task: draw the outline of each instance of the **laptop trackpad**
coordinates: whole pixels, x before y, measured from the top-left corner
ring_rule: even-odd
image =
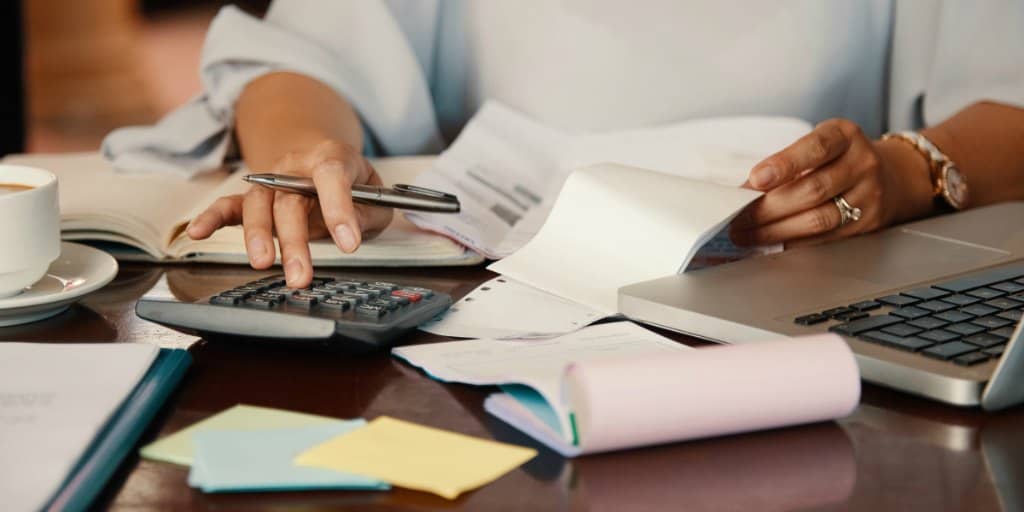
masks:
[[[1007,259],[1009,252],[937,237],[925,233],[891,229],[869,236],[857,237],[803,251],[793,251],[801,252],[802,266],[836,275],[859,279],[886,286],[898,286],[966,272]]]

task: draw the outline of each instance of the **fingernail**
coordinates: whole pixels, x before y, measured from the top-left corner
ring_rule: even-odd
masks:
[[[254,238],[249,241],[248,246],[248,251],[250,258],[254,260],[261,259],[265,256],[266,252],[266,245],[260,238]]]
[[[774,167],[768,166],[755,169],[751,174],[750,179],[751,184],[756,188],[761,189],[769,187],[774,183],[778,175],[777,171]]]
[[[335,228],[335,236],[343,251],[350,253],[356,249],[356,240],[353,231],[347,225],[341,224]]]
[[[303,269],[302,262],[297,259],[292,259],[286,263],[285,268],[286,280],[289,287],[297,288],[300,281],[300,275]]]

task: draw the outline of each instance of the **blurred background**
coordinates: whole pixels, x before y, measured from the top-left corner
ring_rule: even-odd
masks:
[[[0,155],[16,152],[59,152],[95,150],[106,133],[122,125],[152,123],[169,110],[199,93],[198,61],[207,25],[220,7],[231,2],[256,15],[262,15],[270,0],[223,1],[205,0],[9,0],[0,2],[0,65],[4,72],[0,81]]]

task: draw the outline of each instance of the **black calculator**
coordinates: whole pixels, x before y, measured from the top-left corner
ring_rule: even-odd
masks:
[[[193,302],[184,302],[174,299],[143,297],[137,304],[136,313],[142,318],[185,332],[200,335],[207,339],[254,342],[272,342],[340,349],[346,351],[363,352],[387,348],[396,344],[404,334],[445,311],[452,303],[451,296],[426,288],[385,281],[369,282],[354,278],[316,276],[308,288],[295,289],[287,288],[283,276],[275,275],[246,283]]]

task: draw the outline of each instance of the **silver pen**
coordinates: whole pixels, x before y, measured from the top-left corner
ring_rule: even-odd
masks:
[[[401,209],[440,213],[459,213],[461,204],[455,195],[426,188],[396,183],[393,188],[359,185],[352,185],[352,198],[354,202]],[[244,181],[270,188],[314,197],[318,195],[312,179],[278,174],[251,174],[243,177]]]

